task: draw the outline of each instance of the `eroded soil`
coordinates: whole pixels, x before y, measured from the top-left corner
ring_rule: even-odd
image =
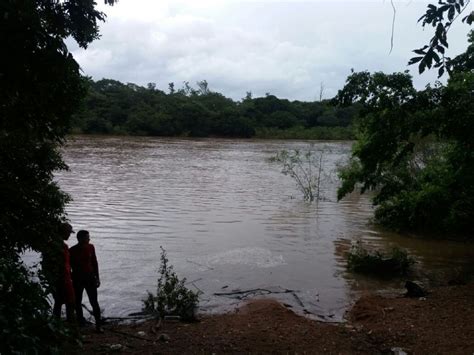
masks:
[[[96,334],[90,329],[83,330],[84,346],[78,353],[180,354],[187,353],[313,353],[336,354],[370,354],[391,353],[392,348],[402,348],[406,353],[427,354],[474,354],[474,284],[459,286],[450,286],[434,289],[426,298],[384,297],[370,294],[362,296],[347,314],[345,323],[330,324],[314,321],[298,315],[276,301],[269,299],[251,301],[234,313],[204,317],[197,323],[183,323],[172,321],[165,321],[157,330],[153,321],[130,325],[106,325],[104,334]]]

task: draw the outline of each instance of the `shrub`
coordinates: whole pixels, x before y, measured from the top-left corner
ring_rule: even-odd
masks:
[[[15,354],[60,353],[66,342],[73,341],[77,334],[67,328],[59,321],[53,318],[50,313],[50,307],[44,290],[41,285],[33,280],[34,274],[13,256],[1,256],[0,262],[0,354]]]
[[[186,278],[180,280],[173,270],[173,266],[168,264],[169,260],[164,249],[161,247],[161,262],[159,270],[160,277],[158,279],[157,291],[156,296],[149,292],[146,299],[142,301],[144,302],[143,310],[154,315],[158,318],[163,318],[167,315],[174,315],[179,316],[182,320],[191,321],[195,319],[195,310],[198,304],[199,298],[199,292],[195,292],[189,289],[185,286]]]
[[[354,272],[368,274],[373,274],[386,277],[390,277],[400,275],[406,275],[415,261],[405,250],[395,247],[388,253],[383,253],[379,251],[369,251],[362,246],[360,242],[359,242],[352,246],[347,258],[348,268]]]
[[[323,170],[323,151],[315,152],[312,145],[310,150],[302,153],[298,150],[291,151],[283,150],[277,153],[274,157],[270,158],[270,162],[278,162],[282,167],[282,173],[285,175],[289,175],[296,183],[298,188],[303,194],[304,200],[311,202],[315,200],[318,201],[323,199],[321,188],[321,184],[324,177]]]

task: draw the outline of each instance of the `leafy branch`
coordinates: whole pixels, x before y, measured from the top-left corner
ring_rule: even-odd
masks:
[[[423,73],[427,68],[430,69],[433,67],[438,69],[438,77],[440,77],[446,72],[451,73],[452,67],[451,58],[444,55],[448,47],[447,35],[452,25],[457,19],[469,6],[471,0],[438,0],[438,6],[429,4],[425,14],[419,18],[418,22],[421,22],[423,27],[430,25],[435,28],[435,32],[428,45],[422,47],[413,51],[417,55],[409,60],[408,65],[418,64],[419,74]],[[462,18],[462,22],[472,25],[474,21],[474,10],[473,12]]]

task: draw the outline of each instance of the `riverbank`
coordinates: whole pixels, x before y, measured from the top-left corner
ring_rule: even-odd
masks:
[[[181,139],[226,139],[230,140],[253,139],[276,140],[303,140],[326,141],[351,141],[356,138],[353,126],[319,126],[307,128],[299,126],[284,129],[280,129],[273,127],[269,127],[257,128],[252,135],[242,136],[234,136],[214,134],[209,134],[198,136],[193,136],[186,132],[174,135],[146,134],[146,132],[129,132],[123,131],[101,132],[90,132],[84,131],[79,128],[73,128],[69,133],[70,137],[78,136],[111,137],[149,137],[168,139],[172,138]]]
[[[330,324],[314,321],[298,315],[276,301],[269,299],[252,300],[234,313],[204,317],[198,322],[190,324],[170,321],[166,321],[158,330],[154,328],[155,322],[127,325],[106,325],[104,334],[96,334],[91,330],[84,330],[84,348],[78,352],[85,353],[104,353],[119,352],[136,354],[229,353],[264,353],[268,352],[370,354],[390,353],[392,348],[402,348],[406,353],[427,354],[474,354],[474,283],[466,285],[442,287],[432,290],[426,298],[407,298],[400,296],[384,297],[373,294],[363,295],[347,313],[345,323]]]

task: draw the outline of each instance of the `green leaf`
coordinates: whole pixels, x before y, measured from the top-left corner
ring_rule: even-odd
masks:
[[[448,12],[448,18],[451,22],[452,21],[455,15],[455,9],[454,7],[450,7],[449,11]]]
[[[472,13],[466,16],[462,19],[462,22],[465,22],[470,25],[474,22],[474,12],[470,12]]]
[[[443,36],[439,38],[439,39],[442,45],[447,48],[449,47],[449,45],[446,39],[446,35]]]
[[[408,65],[411,65],[416,63],[422,60],[424,58],[422,57],[413,57],[413,59],[412,57],[408,63]]]
[[[422,49],[416,49],[418,50],[413,50],[413,52],[417,54],[424,55],[426,54],[426,51]]]
[[[437,47],[436,45],[436,50],[442,54],[446,53],[445,52],[445,48],[443,46],[439,45]]]
[[[443,75],[445,71],[445,70],[444,66],[441,66],[438,71],[438,78],[443,76]]]
[[[419,68],[418,66],[419,70],[419,74],[422,74],[425,70],[427,65],[426,64],[425,60],[422,60],[420,63]]]

